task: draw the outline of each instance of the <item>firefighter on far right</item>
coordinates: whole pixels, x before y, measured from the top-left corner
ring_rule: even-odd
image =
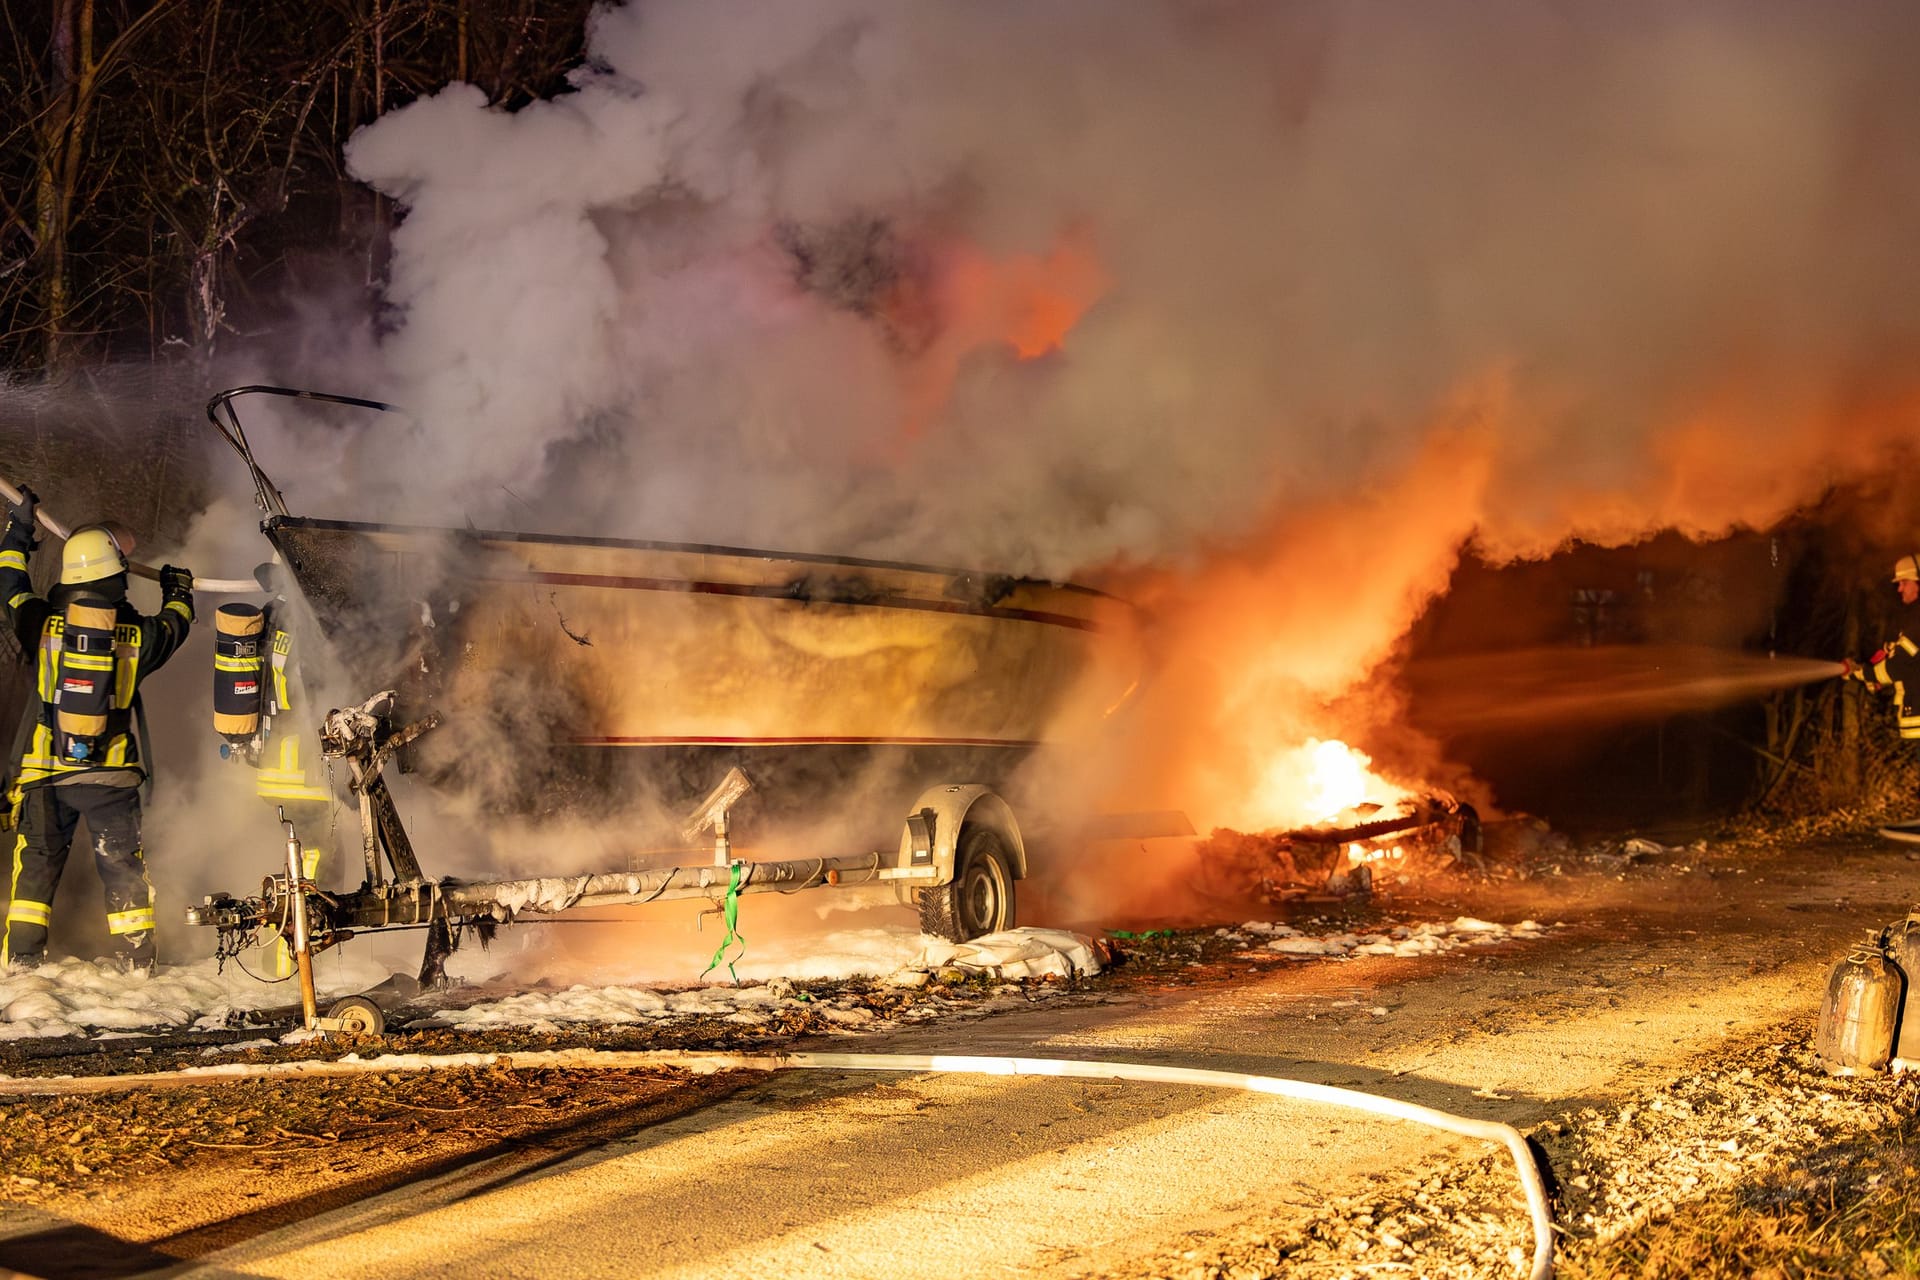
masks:
[[[1846,660],[1843,664],[1843,675],[1862,682],[1870,692],[1890,691],[1894,704],[1898,730],[1902,740],[1920,740],[1920,645],[1907,635],[1908,622],[1895,638],[1885,643],[1862,665]],[[1906,554],[1894,563],[1892,580],[1903,605],[1910,607],[1920,602],[1920,555]]]

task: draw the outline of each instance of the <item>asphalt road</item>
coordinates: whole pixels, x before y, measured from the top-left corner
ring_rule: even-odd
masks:
[[[718,1103],[535,1172],[468,1170],[408,1186],[243,1242],[167,1273],[380,1280],[434,1276],[889,1277],[1126,1274],[1131,1262],[1234,1223],[1295,1221],[1343,1187],[1436,1150],[1476,1145],[1406,1124],[1251,1095],[1170,1087],[970,1076],[782,1073]],[[1756,1036],[1815,1007],[1827,967],[1848,939],[1905,911],[1920,894],[1920,861],[1885,845],[1684,862],[1623,880],[1540,881],[1428,911],[1559,923],[1544,939],[1425,958],[1282,963],[1247,982],[1149,991],[1109,1005],[1047,1005],[813,1046],[832,1050],[1105,1058],[1268,1073],[1368,1090],[1452,1112],[1527,1126],[1569,1109],[1618,1097],[1721,1045]],[[1515,1207],[1514,1244],[1528,1246],[1526,1220]]]

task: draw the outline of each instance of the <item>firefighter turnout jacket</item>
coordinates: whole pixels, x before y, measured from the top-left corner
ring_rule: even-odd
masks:
[[[1899,735],[1904,739],[1920,739],[1920,645],[1902,633],[1873,654],[1866,666],[1850,671],[1850,677],[1866,684],[1870,691],[1889,690],[1893,698]]]
[[[70,781],[135,787],[145,777],[148,763],[141,759],[133,722],[140,684],[167,661],[186,639],[194,617],[191,591],[168,591],[159,614],[142,616],[127,600],[100,601],[96,583],[55,587],[45,599],[33,593],[26,563],[32,544],[32,530],[10,521],[0,544],[0,599],[23,653],[35,656],[35,682],[27,704],[27,742],[16,764],[11,798],[32,787]],[[99,694],[99,714],[79,728],[96,730],[82,753],[69,749],[74,734],[56,714],[63,700],[79,701],[84,694]]]

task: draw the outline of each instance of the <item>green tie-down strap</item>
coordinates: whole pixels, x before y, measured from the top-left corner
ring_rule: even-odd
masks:
[[[739,890],[744,866],[743,862],[734,862],[731,869],[730,880],[723,906],[723,917],[727,932],[708,966],[702,973],[702,977],[711,972],[721,964],[729,947],[738,943],[740,950],[730,959],[725,960],[730,980],[739,982],[733,968],[735,963],[744,953],[745,945],[744,938],[737,933]]]
[[[1108,930],[1108,936],[1127,940],[1149,940],[1157,938],[1174,938],[1175,930],[1167,928],[1137,932],[1121,929]]]

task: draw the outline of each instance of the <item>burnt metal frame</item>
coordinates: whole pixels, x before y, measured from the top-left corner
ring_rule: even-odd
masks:
[[[216,394],[207,401],[206,412],[209,421],[246,464],[255,487],[255,501],[265,517],[290,515],[283,495],[255,460],[243,426],[232,403],[239,395],[264,394],[345,405],[404,415],[404,410],[394,405],[369,399],[261,384],[226,389]]]

